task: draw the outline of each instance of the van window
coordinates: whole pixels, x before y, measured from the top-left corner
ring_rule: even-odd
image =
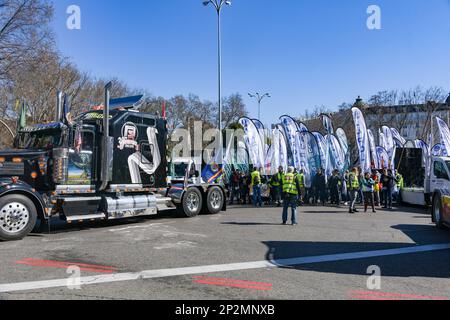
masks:
[[[443,179],[450,180],[447,173],[446,168],[442,162],[437,161],[437,162],[434,163],[434,173],[435,177],[439,179]]]

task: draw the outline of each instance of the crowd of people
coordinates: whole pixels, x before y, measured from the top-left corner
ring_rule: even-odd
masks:
[[[392,170],[374,170],[370,172],[363,172],[361,168],[355,167],[342,174],[337,170],[333,172],[331,176],[327,177],[322,169],[318,170],[310,183],[310,187],[306,186],[304,172],[291,167],[285,172],[281,166],[276,174],[270,177],[261,174],[261,169],[255,168],[249,172],[242,172],[233,169],[227,185],[229,192],[230,205],[236,204],[251,205],[258,207],[265,205],[283,207],[283,223],[287,223],[287,210],[292,207],[292,224],[297,225],[296,212],[297,207],[303,205],[324,206],[328,204],[336,206],[347,205],[351,214],[358,212],[357,205],[362,205],[366,213],[370,208],[374,214],[378,208],[393,210],[393,203],[400,203],[400,191],[403,187],[403,178],[401,174]]]

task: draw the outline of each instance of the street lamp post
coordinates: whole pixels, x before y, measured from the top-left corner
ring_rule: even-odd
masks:
[[[249,97],[254,98],[257,100],[258,104],[258,120],[262,121],[261,120],[261,105],[262,101],[266,98],[271,98],[271,95],[268,93],[262,95],[259,93],[253,94],[249,93]]]
[[[221,95],[222,87],[221,65],[222,61],[221,54],[221,10],[224,5],[231,5],[231,1],[221,0],[207,0],[203,2],[204,7],[212,4],[217,12],[218,20],[218,77],[218,89],[219,111],[219,120],[218,127],[221,132],[222,129],[222,99]]]

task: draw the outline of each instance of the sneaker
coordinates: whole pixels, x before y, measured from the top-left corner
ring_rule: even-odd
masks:
[[[292,226],[297,226],[299,224],[297,223],[292,223]]]
[[[283,222],[282,225],[287,225],[287,222]]]

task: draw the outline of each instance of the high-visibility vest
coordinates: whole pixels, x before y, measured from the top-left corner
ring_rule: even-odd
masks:
[[[298,193],[296,181],[296,177],[293,173],[289,173],[283,176],[283,192],[288,194],[297,195],[298,195]]]
[[[301,173],[297,175],[297,177],[299,184],[300,188],[304,188],[305,186],[305,178],[304,174]]]
[[[344,177],[347,189],[350,189],[350,177],[349,175],[345,175]]]
[[[397,178],[398,182],[397,181],[397,186],[400,190],[401,189],[404,187],[404,180],[402,175],[400,174],[398,174],[396,178]]]
[[[349,181],[350,189],[357,190],[360,188],[359,180],[356,174],[352,173],[350,173],[349,176]]]
[[[272,180],[271,184],[273,187],[277,187],[281,186],[282,181],[283,177],[283,174],[282,173],[278,173],[272,177]],[[277,178],[279,179],[276,179]]]
[[[261,177],[259,172],[258,171],[254,171],[251,175],[251,182],[252,186],[257,186],[261,185]]]

